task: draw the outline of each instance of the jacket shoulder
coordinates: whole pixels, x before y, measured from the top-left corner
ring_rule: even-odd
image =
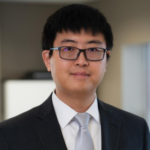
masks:
[[[16,126],[16,127],[21,125],[25,125],[29,124],[30,120],[32,120],[32,119],[36,114],[38,112],[39,106],[34,108],[33,108],[21,114],[7,120],[1,122],[0,125],[1,130],[2,128],[6,129],[11,128],[14,126]]]
[[[122,121],[127,124],[128,123],[133,124],[131,123],[135,124],[136,122],[145,124],[146,123],[145,119],[139,116],[126,111],[111,105],[101,101],[100,99],[100,102],[105,109],[111,114]]]

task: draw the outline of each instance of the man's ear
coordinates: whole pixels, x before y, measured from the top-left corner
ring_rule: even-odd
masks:
[[[107,71],[107,69],[106,69],[108,64],[108,60],[106,61],[105,72]],[[107,51],[107,56],[108,54],[110,58],[111,52],[110,51]]]
[[[107,56],[108,54],[110,58],[111,52],[109,49],[107,52]]]
[[[52,71],[51,70],[51,63],[50,65],[51,59],[49,55],[50,51],[51,50],[44,50],[42,53],[42,57],[48,72]]]

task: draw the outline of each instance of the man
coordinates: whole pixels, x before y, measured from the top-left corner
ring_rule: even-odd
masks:
[[[41,105],[12,119],[5,121],[0,124],[0,150],[79,150],[150,150],[150,136],[147,124],[144,119],[141,118],[111,106],[99,100],[96,96],[96,89],[101,81],[106,70],[107,63],[113,44],[113,38],[111,28],[103,15],[96,9],[83,5],[76,4],[74,5],[65,6],[50,16],[44,28],[42,41],[43,47],[43,51],[42,56],[47,69],[51,73],[56,86],[56,88],[47,100]]]

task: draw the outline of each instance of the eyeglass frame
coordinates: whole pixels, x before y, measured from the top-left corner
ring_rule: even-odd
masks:
[[[85,51],[91,48],[84,49],[80,49],[75,47],[69,46],[62,46],[60,47],[56,47],[48,49],[51,50],[59,50],[59,54],[60,58],[67,60],[77,60],[80,55],[81,52],[83,52],[86,59],[90,61],[99,61],[103,60],[106,52],[108,51],[107,48],[95,47],[90,47],[93,48],[99,48],[103,50],[104,50],[103,58],[98,60],[91,60],[86,57],[86,55]],[[60,51],[62,47],[69,47],[78,49],[80,51],[77,53],[77,57],[74,59],[68,59],[61,57],[61,52]]]

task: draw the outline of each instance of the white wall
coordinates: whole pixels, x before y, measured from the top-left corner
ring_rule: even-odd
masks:
[[[122,103],[122,109],[123,109],[129,112],[133,113],[146,119],[148,119],[147,115],[148,113],[149,106],[148,105],[149,101],[148,94],[148,75],[147,76],[148,70],[148,60],[150,57],[148,57],[148,52],[149,54],[150,49],[148,49],[148,44],[137,44],[133,45],[128,45],[123,47],[122,52],[122,64],[121,62],[122,69],[121,67],[122,73],[122,88],[121,86],[122,92],[122,97],[121,95]]]
[[[54,81],[50,80],[7,80],[4,84],[3,86],[4,90],[5,105],[4,106],[4,119],[6,119],[11,118],[20,114],[42,104],[49,96],[54,89],[55,89],[55,85]]]

